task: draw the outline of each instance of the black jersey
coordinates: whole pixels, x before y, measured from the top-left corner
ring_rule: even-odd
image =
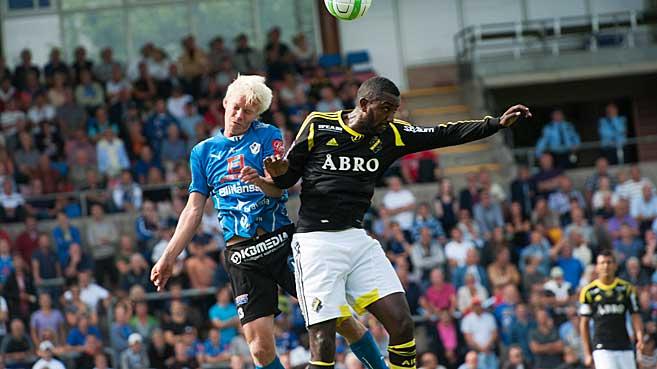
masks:
[[[446,123],[431,127],[415,126],[396,118],[379,136],[366,136],[351,129],[342,119],[342,111],[330,113],[313,112],[307,117],[287,155],[289,169],[285,175],[273,178],[279,188],[291,188],[302,176],[301,204],[297,232],[340,230],[354,227],[362,228],[363,217],[370,205],[376,181],[395,160],[409,153],[464,143],[488,137],[502,128],[497,118],[488,117],[478,120]]]
[[[594,324],[594,330],[592,340],[592,349],[619,350],[632,350],[632,345],[626,327],[626,313],[634,314],[639,312],[638,302],[635,287],[630,283],[617,277],[611,285],[605,285],[598,280],[595,280],[583,288],[580,293],[580,315],[593,318]]]

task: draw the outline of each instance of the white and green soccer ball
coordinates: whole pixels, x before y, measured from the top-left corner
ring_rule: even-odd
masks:
[[[354,20],[364,16],[371,5],[372,0],[324,0],[325,5],[330,14],[341,20]]]

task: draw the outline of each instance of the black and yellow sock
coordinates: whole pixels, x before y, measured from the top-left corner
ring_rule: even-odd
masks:
[[[389,354],[390,368],[393,369],[416,369],[416,346],[415,339],[408,342],[396,345],[389,345],[387,350]]]
[[[311,360],[308,365],[308,369],[334,369],[335,365],[335,361],[331,362],[315,361]]]

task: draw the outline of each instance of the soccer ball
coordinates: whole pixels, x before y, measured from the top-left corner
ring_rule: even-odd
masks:
[[[354,20],[364,16],[371,5],[371,0],[324,0],[326,7],[330,14],[341,20]]]

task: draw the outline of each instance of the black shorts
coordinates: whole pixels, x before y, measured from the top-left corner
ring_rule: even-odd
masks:
[[[279,285],[288,293],[296,297],[296,292],[294,272],[291,262],[291,241],[295,226],[291,223],[272,232],[249,239],[230,246],[224,251],[225,257],[226,269],[229,275],[240,321],[242,325],[261,317],[279,314],[278,305],[278,289]]]

